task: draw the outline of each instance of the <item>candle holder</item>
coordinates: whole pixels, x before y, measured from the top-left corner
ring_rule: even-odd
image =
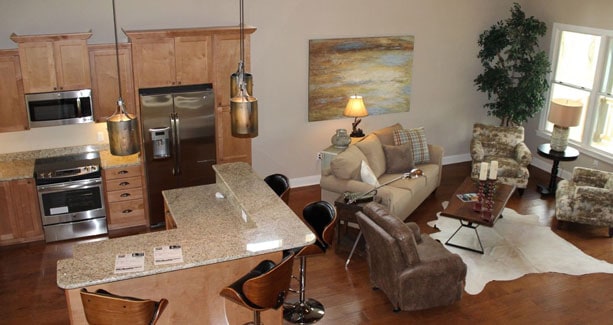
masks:
[[[486,181],[478,180],[477,183],[477,201],[473,203],[475,204],[473,206],[473,210],[477,212],[481,212],[483,206],[484,196]]]
[[[484,182],[484,200],[482,206],[482,219],[489,221],[493,220],[492,219],[493,204],[493,200],[496,188],[496,179],[489,179]]]

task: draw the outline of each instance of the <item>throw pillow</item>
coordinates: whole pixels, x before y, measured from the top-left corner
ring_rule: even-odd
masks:
[[[401,145],[406,143],[410,143],[411,145],[413,156],[413,163],[416,164],[427,163],[430,161],[430,157],[427,142],[425,135],[424,127],[417,128],[409,129],[394,130],[394,143],[397,145]]]
[[[394,139],[393,132],[396,130],[403,129],[402,125],[398,123],[395,124],[381,129],[379,129],[371,132],[374,134],[380,139],[381,144],[388,145],[393,145],[394,143]]]
[[[386,172],[386,162],[384,153],[380,142],[378,136],[373,134],[369,134],[363,139],[355,144],[362,152],[366,156],[368,165],[371,168],[377,178]]]
[[[377,179],[377,178],[372,170],[364,160],[362,160],[361,165],[361,171],[360,173],[362,181],[375,187],[377,187],[380,185]]]
[[[383,149],[385,157],[386,163],[386,173],[404,173],[409,171],[414,168],[413,161],[413,157],[412,148],[411,144],[397,145],[399,146],[391,145],[383,145]]]
[[[350,145],[347,149],[340,153],[335,157],[334,157],[330,163],[330,168],[333,174],[338,178],[347,180],[349,179],[360,180],[360,175],[361,161],[367,159],[360,149],[354,145]]]

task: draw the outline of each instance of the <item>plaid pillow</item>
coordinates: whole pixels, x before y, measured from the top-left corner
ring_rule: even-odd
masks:
[[[426,163],[430,162],[430,158],[425,132],[423,127],[418,127],[420,128],[394,130],[393,136],[395,145],[401,145],[406,143],[410,143],[412,148],[413,158],[413,163],[416,164]]]

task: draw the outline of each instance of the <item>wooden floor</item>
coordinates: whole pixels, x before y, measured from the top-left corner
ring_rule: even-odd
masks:
[[[391,306],[383,292],[372,290],[368,278],[368,268],[364,256],[356,255],[346,271],[344,265],[348,253],[331,249],[325,255],[309,257],[307,264],[307,296],[315,298],[326,306],[326,316],[317,324],[451,324],[501,323],[532,324],[613,324],[613,274],[598,274],[575,276],[552,273],[528,275],[516,280],[503,282],[490,282],[480,294],[472,296],[465,293],[461,301],[451,306],[435,308],[423,311],[394,313]],[[37,243],[0,249],[0,324],[68,324],[68,318],[63,291],[56,286],[56,260],[71,256],[74,241],[52,244]],[[445,166],[443,170],[443,182],[435,194],[427,199],[409,218],[419,224],[423,232],[434,232],[425,222],[435,219],[435,213],[441,209],[441,202],[447,200],[469,171],[469,164],[463,163]],[[553,230],[591,256],[613,263],[613,239],[607,238],[607,229],[573,224],[559,231],[554,220]],[[536,183],[548,184],[549,174],[533,168],[529,187],[521,198],[515,193],[507,206],[523,214],[554,215],[554,197],[543,198],[535,191]],[[290,205],[298,214],[306,203],[319,199],[319,186],[292,189],[290,195]]]

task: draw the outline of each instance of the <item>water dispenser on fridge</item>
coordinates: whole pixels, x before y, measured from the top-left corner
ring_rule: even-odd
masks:
[[[155,128],[149,128],[152,146],[152,151],[153,159],[162,159],[170,157],[170,127],[159,127]]]

